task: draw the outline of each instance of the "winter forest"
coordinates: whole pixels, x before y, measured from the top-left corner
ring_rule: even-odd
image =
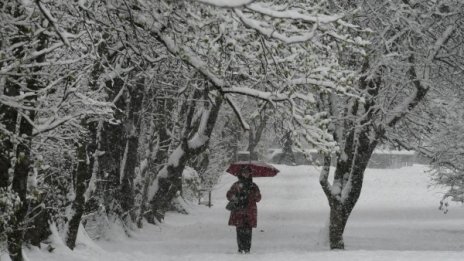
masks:
[[[237,178],[224,172],[231,163],[241,160],[268,162],[281,171],[276,177],[253,179],[260,187],[263,198],[259,205],[258,229],[254,229],[252,254],[259,260],[389,260],[390,254],[374,250],[412,250],[413,254],[394,252],[398,260],[459,260],[464,250],[463,239],[464,212],[460,204],[464,199],[464,5],[461,0],[151,0],[0,0],[0,260],[233,260],[247,257],[236,256],[235,229],[228,226],[225,193]],[[433,243],[412,236],[408,242],[406,234],[384,244],[380,235],[358,228],[373,210],[384,208],[385,216],[393,215],[387,208],[404,207],[411,216],[420,220],[422,212],[412,210],[422,205],[431,188],[441,192],[427,203],[436,219],[419,228],[420,233],[435,226],[434,235],[441,236],[440,228],[451,230],[455,245],[445,245],[448,233]],[[413,153],[422,164],[398,169],[371,169],[376,154],[381,150]],[[306,212],[294,232],[307,228],[306,246],[293,235],[273,249],[271,242],[264,244],[267,233],[277,237],[294,230],[271,231],[292,222],[287,217],[297,217]],[[131,240],[144,243],[151,253],[136,249]],[[181,241],[191,237],[204,235],[206,241]],[[218,241],[221,247],[209,254],[208,249]],[[424,244],[407,248],[415,239]],[[182,247],[186,255],[173,257]],[[377,248],[374,242],[391,248]]]

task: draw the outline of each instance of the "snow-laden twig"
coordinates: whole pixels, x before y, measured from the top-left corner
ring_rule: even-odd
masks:
[[[271,26],[265,22],[256,20],[252,18],[247,17],[242,11],[238,9],[234,9],[235,14],[239,17],[243,24],[251,28],[256,30],[260,33],[268,37],[277,39],[287,44],[302,43],[310,40],[314,38],[316,31],[318,27],[318,23],[314,23],[312,28],[310,32],[305,32],[298,35],[291,36],[287,36],[278,32]]]
[[[241,124],[242,128],[247,131],[250,130],[250,126],[249,125],[246,121],[242,115],[240,110],[238,106],[237,106],[229,95],[225,94],[226,98],[226,100],[231,107],[238,119]]]
[[[409,75],[415,86],[414,91],[401,103],[397,107],[392,110],[393,113],[388,117],[386,121],[386,125],[390,126],[394,125],[418,104],[421,99],[425,96],[429,89],[430,71],[431,67],[430,66],[435,59],[439,51],[444,45],[452,35],[456,28],[456,24],[448,26],[442,34],[435,42],[429,54],[426,59],[427,64],[425,69],[423,75],[422,79],[419,79],[415,68],[415,61],[413,53],[410,55],[409,60],[410,64]]]
[[[47,9],[41,1],[42,0],[36,0],[36,3],[39,8],[39,9],[45,17],[53,26],[58,35],[62,41],[66,46],[70,47],[70,42],[68,38],[67,37],[68,35],[63,29],[58,26],[57,21],[52,15],[50,11],[50,10]]]
[[[20,65],[20,68],[31,68],[35,67],[54,66],[67,65],[76,63],[81,61],[90,56],[87,54],[85,54],[78,58],[69,60],[61,61],[50,61],[39,63],[33,63]]]
[[[5,74],[18,67],[22,64],[28,61],[33,60],[42,55],[48,54],[54,52],[55,50],[64,46],[64,42],[58,42],[54,44],[47,48],[42,49],[38,51],[35,51],[26,56],[19,60],[16,60],[8,65],[8,66],[3,67],[0,71],[0,75]],[[85,33],[83,32],[76,35],[72,35],[72,37],[69,36],[68,39],[74,40],[79,38]]]
[[[286,10],[282,11],[278,10],[274,10],[271,8],[260,3],[253,3],[246,6],[246,8],[253,11],[270,17],[287,19],[300,20],[313,23],[327,24],[335,22],[343,18],[346,14],[337,14],[331,15],[317,14],[313,15],[305,13],[303,13],[299,10]]]
[[[287,94],[279,93],[266,92],[252,89],[251,88],[243,87],[229,87],[231,88],[226,88],[222,89],[222,93],[229,93],[240,94],[259,99],[271,102],[276,102],[285,101],[289,100],[289,96]]]
[[[219,7],[232,8],[245,6],[256,1],[257,0],[193,0],[202,3]]]

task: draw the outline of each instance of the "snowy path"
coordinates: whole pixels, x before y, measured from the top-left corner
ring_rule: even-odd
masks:
[[[440,194],[435,190],[427,188],[429,178],[423,173],[424,167],[417,166],[393,170],[368,170],[366,176],[362,195],[349,222],[345,235],[346,251],[327,251],[327,247],[319,243],[320,233],[327,219],[328,209],[326,200],[318,183],[318,174],[315,168],[310,166],[291,167],[278,165],[281,172],[276,177],[255,179],[261,190],[264,199],[258,204],[258,228],[253,231],[252,255],[236,255],[235,229],[227,226],[228,213],[225,209],[225,192],[236,178],[226,174],[213,193],[213,208],[192,205],[192,213],[188,215],[168,214],[165,223],[158,227],[147,225],[143,231],[136,232],[131,239],[121,239],[117,237],[109,241],[102,241],[93,246],[79,245],[77,250],[72,252],[60,247],[52,255],[40,249],[28,251],[29,260],[99,260],[104,261],[135,260],[139,261],[152,260],[248,260],[265,261],[282,260],[288,261],[302,260],[462,260],[464,245],[464,208],[454,205],[446,216],[437,210]]]

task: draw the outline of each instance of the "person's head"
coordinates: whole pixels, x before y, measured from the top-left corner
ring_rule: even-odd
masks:
[[[239,176],[238,174],[239,180],[240,178],[247,179],[251,179],[251,168],[248,166],[242,166],[239,172]]]

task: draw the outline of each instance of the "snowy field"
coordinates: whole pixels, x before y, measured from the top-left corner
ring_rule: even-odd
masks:
[[[146,225],[143,231],[134,232],[132,238],[126,238],[115,231],[108,241],[90,242],[84,235],[80,235],[78,247],[75,251],[70,251],[63,247],[59,247],[51,254],[45,250],[33,249],[25,251],[29,260],[57,261],[80,260],[84,261],[163,260],[199,260],[203,261],[236,260],[270,261],[277,260],[293,261],[306,260],[341,260],[345,261],[358,260],[463,260],[464,252],[464,208],[459,205],[451,206],[449,213],[445,215],[438,208],[441,193],[435,188],[429,188],[429,177],[424,172],[425,166],[416,166],[389,170],[371,169],[367,170],[362,195],[349,221],[345,235],[346,251],[328,251],[327,245],[320,240],[322,230],[328,217],[328,208],[326,199],[318,183],[318,172],[313,166],[300,166],[292,167],[276,165],[282,171],[274,178],[255,178],[264,198],[258,205],[258,228],[253,231],[252,253],[248,255],[236,254],[235,228],[227,226],[228,214],[224,207],[226,203],[225,192],[237,178],[227,174],[223,175],[219,184],[213,192],[213,208],[191,205],[191,215],[168,214],[165,223],[158,227]],[[10,260],[3,255],[2,260]]]

